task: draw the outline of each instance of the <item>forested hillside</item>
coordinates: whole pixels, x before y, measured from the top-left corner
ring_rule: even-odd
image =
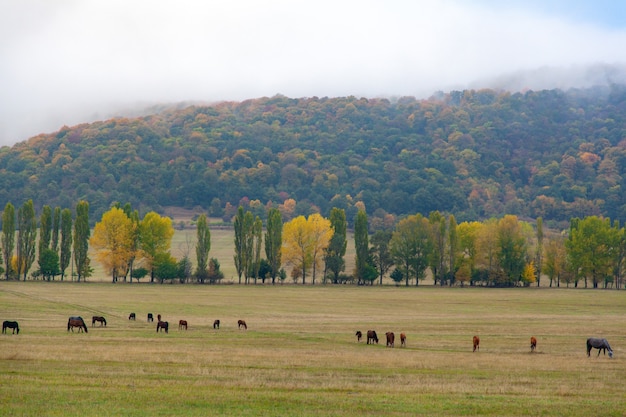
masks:
[[[296,214],[307,214],[318,209],[325,216],[333,206],[346,209],[349,219],[355,203],[362,200],[374,226],[381,219],[437,210],[454,214],[460,222],[513,213],[523,218],[541,217],[549,224],[565,224],[572,217],[603,215],[622,222],[626,221],[626,86],[579,90],[530,91],[523,94],[488,90],[443,92],[425,101],[407,97],[392,100],[349,97],[292,99],[282,96],[164,111],[156,115],[131,119],[116,119],[64,128],[57,133],[40,135],[13,146],[0,149],[0,206],[32,199],[38,209],[43,205],[73,207],[80,198],[89,201],[92,219],[97,219],[115,202],[130,203],[144,213],[167,206],[202,207],[211,214],[228,217],[241,202],[254,201],[262,206],[282,204],[288,198],[296,200]]]

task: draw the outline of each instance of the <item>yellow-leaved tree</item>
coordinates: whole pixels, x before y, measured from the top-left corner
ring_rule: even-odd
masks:
[[[161,216],[155,212],[148,212],[139,224],[139,244],[142,256],[146,259],[151,273],[151,282],[154,281],[154,262],[157,256],[169,253],[171,245],[171,240],[174,234],[174,230],[171,218]]]
[[[306,271],[313,266],[313,285],[315,282],[315,274],[316,268],[322,260],[325,249],[327,248],[333,233],[329,220],[316,213],[311,215],[307,219],[303,216],[299,216],[284,224],[283,229],[283,238],[281,251],[283,261],[302,271],[302,283],[306,284]]]
[[[96,252],[96,258],[112,276],[113,282],[117,281],[118,277],[126,275],[130,259],[135,255],[133,248],[134,242],[135,224],[126,214],[121,208],[113,207],[109,211],[104,213],[100,222],[96,223],[93,234],[89,241],[91,246]]]

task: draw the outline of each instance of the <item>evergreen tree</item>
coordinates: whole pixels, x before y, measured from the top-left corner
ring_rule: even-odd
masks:
[[[265,238],[265,252],[267,260],[270,266],[270,275],[272,279],[272,284],[275,284],[275,280],[281,266],[282,229],[283,229],[282,217],[280,211],[276,208],[269,209]]]
[[[88,253],[90,233],[89,222],[89,202],[82,200],[76,204],[76,218],[74,224],[74,235],[73,242],[74,262],[76,267],[77,279],[80,283],[81,278],[85,279],[87,277],[91,275],[90,261]]]
[[[15,243],[15,232],[16,228],[15,219],[15,210],[13,205],[9,202],[8,202],[5,207],[2,217],[2,254],[6,268],[5,269],[5,277],[8,281],[11,275],[11,264]]]

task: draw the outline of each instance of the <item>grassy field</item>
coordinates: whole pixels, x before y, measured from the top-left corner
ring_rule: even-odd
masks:
[[[442,288],[255,286],[222,285],[218,286],[84,283],[0,282],[0,320],[12,319],[20,321],[20,335],[0,335],[0,409],[3,416],[317,416],[529,416],[626,416],[626,370],[624,322],[626,315],[626,292],[597,290]],[[354,332],[375,329],[381,337],[387,331],[406,332],[409,345],[405,348],[357,343]],[[588,336],[606,337],[614,347],[615,358],[586,356],[585,341]],[[67,317],[78,314],[88,319],[89,333],[66,332]],[[146,323],[146,313],[162,314],[170,323],[170,334],[156,333],[154,323]],[[91,315],[105,315],[108,327],[91,327]],[[472,353],[472,335],[481,335],[480,352]],[[538,337],[538,351],[530,354],[529,337]],[[178,319],[189,321],[189,331],[177,330]],[[245,318],[249,330],[237,330],[236,321]],[[213,319],[221,319],[221,330],[212,329]],[[126,319],[131,311],[138,315],[135,322]]]

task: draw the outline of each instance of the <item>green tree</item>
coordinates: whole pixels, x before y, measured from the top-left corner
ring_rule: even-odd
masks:
[[[60,268],[61,280],[64,280],[65,272],[71,261],[72,249],[72,215],[71,210],[66,208],[61,211],[60,231],[61,235],[60,252]]]
[[[5,278],[8,280],[11,276],[12,271],[11,268],[11,264],[15,243],[15,232],[16,228],[15,219],[15,208],[9,201],[5,206],[2,218],[2,254],[6,268],[5,269]]]
[[[52,225],[51,248],[54,251],[58,253],[59,249],[60,224],[61,220],[61,208],[57,206],[54,210],[53,215]]]
[[[247,239],[246,235],[246,231],[244,227],[244,219],[245,215],[243,207],[239,205],[234,221],[234,244],[235,248],[234,261],[239,280],[239,285],[241,282],[242,276],[246,267],[246,243]]]
[[[498,252],[497,255],[498,262],[506,280],[505,285],[515,285],[520,281],[525,267],[527,256],[527,246],[526,239],[522,231],[522,227],[516,216],[512,215],[506,215],[498,222],[497,237]]]
[[[44,205],[42,209],[42,213],[40,217],[40,235],[38,247],[38,261],[40,269],[43,275],[42,266],[42,255],[44,254],[44,250],[50,248],[50,243],[52,235],[52,210],[49,205]],[[55,275],[48,275],[47,278],[53,277]],[[45,274],[43,278],[46,278]],[[58,256],[57,261],[58,263]]]
[[[36,249],[37,223],[33,202],[32,200],[27,200],[18,210],[18,218],[19,232],[17,242],[17,254],[16,269],[18,280],[21,275],[25,281],[27,274],[35,259]]]
[[[535,259],[536,257],[535,265],[537,274],[536,279],[537,286],[539,287],[542,273],[543,261],[543,243],[544,237],[543,224],[543,220],[540,216],[536,220],[536,233],[537,241],[536,254]]]
[[[197,220],[197,232],[196,255],[196,270],[195,275],[198,282],[203,283],[208,276],[208,257],[211,246],[211,236],[207,218],[205,214],[201,214]]]
[[[375,232],[371,239],[371,258],[374,266],[376,267],[379,278],[380,285],[383,285],[383,277],[393,265],[393,259],[391,255],[389,246],[392,235],[392,232],[380,230]]]
[[[169,252],[171,245],[171,240],[174,234],[171,218],[161,216],[155,212],[149,212],[144,217],[139,224],[139,245],[142,255],[146,259],[151,271],[151,282],[153,282],[155,277],[154,265],[154,261],[157,255]]]
[[[454,215],[450,215],[448,223],[448,239],[447,241],[448,245],[447,249],[448,253],[448,261],[449,280],[451,287],[456,282],[457,261],[459,253],[459,248],[458,227]]]
[[[90,260],[88,254],[90,233],[89,220],[89,202],[82,200],[76,204],[76,218],[74,222],[74,232],[73,245],[74,263],[76,267],[77,279],[80,283],[81,278],[86,279],[91,273]]]
[[[356,215],[354,229],[355,251],[355,275],[359,283],[365,283],[365,279],[366,275],[369,275],[368,271],[368,266],[371,266],[369,260],[369,239],[367,213],[363,210],[359,210]]]
[[[415,278],[417,286],[419,284],[419,280],[424,278],[432,250],[432,243],[430,239],[430,222],[420,214],[416,214],[401,220],[397,225],[390,242],[390,251],[395,264],[406,279],[406,286],[408,286],[412,275]]]
[[[162,285],[165,280],[171,281],[172,280],[178,278],[179,270],[178,263],[174,257],[168,252],[158,252],[155,256],[152,261],[152,270],[155,278],[159,280]]]
[[[259,216],[256,216],[253,226],[252,234],[253,238],[253,253],[252,272],[251,274],[254,278],[255,285],[259,276],[259,271],[261,262],[262,242],[263,229],[263,225],[262,221]]]
[[[281,213],[276,207],[269,210],[265,238],[265,254],[270,267],[270,275],[272,279],[272,284],[275,284],[275,280],[281,266],[282,258],[281,254],[282,240],[282,233],[283,225]]]
[[[439,282],[441,286],[445,285],[445,280],[447,263],[445,262],[446,256],[446,219],[439,211],[430,212],[429,221],[431,228],[431,237],[433,244],[433,249],[429,261],[429,265],[432,272],[435,286]]]
[[[339,280],[339,274],[345,270],[345,256],[347,245],[347,223],[345,210],[336,207],[331,209],[329,218],[331,227],[333,231],[333,235],[329,243],[325,256],[325,260],[326,270],[330,271],[333,277],[333,283],[337,284]],[[326,277],[326,272],[324,275],[324,280]]]
[[[59,264],[59,257],[57,253],[53,250],[49,248],[44,248],[40,254],[39,259],[40,272],[43,278],[49,280],[60,273]]]

